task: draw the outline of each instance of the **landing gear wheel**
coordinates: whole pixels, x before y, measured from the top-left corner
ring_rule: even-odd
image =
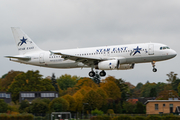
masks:
[[[157,69],[155,68],[153,68],[153,72],[157,72]]]
[[[94,77],[95,76],[95,72],[94,71],[90,71],[89,74],[90,77]]]
[[[104,70],[100,72],[99,75],[102,77],[106,76],[106,72]]]

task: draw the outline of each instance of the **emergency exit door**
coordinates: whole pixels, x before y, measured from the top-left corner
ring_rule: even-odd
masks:
[[[148,49],[148,54],[150,55],[154,55],[154,44],[149,44]]]

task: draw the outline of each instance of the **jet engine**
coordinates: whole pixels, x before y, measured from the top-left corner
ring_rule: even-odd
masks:
[[[105,61],[99,62],[97,66],[96,65],[96,69],[105,70],[115,70],[113,69],[122,70],[133,69],[135,64],[134,63],[132,64],[121,64],[120,66],[120,61],[118,60],[109,60]]]
[[[109,70],[118,69],[120,64],[119,65],[119,60],[109,60],[105,61],[99,62],[96,68],[102,70]]]

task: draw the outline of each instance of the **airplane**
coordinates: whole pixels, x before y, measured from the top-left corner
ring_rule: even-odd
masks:
[[[12,27],[12,32],[18,49],[19,55],[11,56],[4,56],[12,61],[27,64],[44,67],[55,68],[59,68],[63,69],[68,68],[85,68],[87,67],[92,69],[89,73],[90,78],[95,76],[94,68],[95,69],[100,70],[102,71],[98,74],[101,76],[106,76],[106,74],[105,70],[123,70],[134,69],[135,64],[138,63],[143,63],[152,62],[153,72],[157,72],[157,69],[155,67],[155,62],[167,60],[175,57],[177,54],[175,50],[171,49],[166,45],[159,43],[147,43],[131,44],[123,45],[105,46],[97,47],[81,48],[73,49],[57,50],[53,50],[45,51],[39,48],[28,36],[28,35],[23,32],[20,28],[16,27]]]

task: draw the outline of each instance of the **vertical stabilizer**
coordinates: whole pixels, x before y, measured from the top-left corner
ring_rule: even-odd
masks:
[[[12,29],[11,27],[12,31],[17,47],[20,55],[21,54],[25,54],[30,52],[41,51],[43,51],[31,40],[32,39],[28,37],[27,34],[24,33],[21,29],[16,27],[12,27]]]

